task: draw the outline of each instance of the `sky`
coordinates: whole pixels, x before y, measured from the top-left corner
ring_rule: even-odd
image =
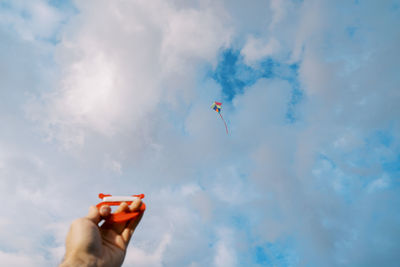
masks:
[[[72,220],[86,215],[89,206],[98,203],[98,194],[130,195],[144,193],[147,210],[129,247],[124,266],[146,267],[171,266],[397,266],[400,259],[400,87],[399,65],[400,57],[400,1],[390,0],[319,1],[315,0],[199,0],[195,1],[129,0],[0,0],[0,192],[3,202],[0,224],[0,262],[5,266],[56,266],[63,258],[65,237]],[[222,113],[230,130],[228,135],[219,116],[210,107],[214,101],[222,102]]]

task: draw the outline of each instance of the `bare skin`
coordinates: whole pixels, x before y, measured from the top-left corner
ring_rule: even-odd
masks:
[[[118,267],[122,265],[130,239],[136,227],[139,223],[143,214],[133,219],[123,223],[104,224],[98,227],[99,222],[111,214],[111,208],[108,206],[103,206],[99,211],[95,206],[91,206],[87,216],[76,220],[72,223],[66,239],[66,253],[63,261],[58,267],[76,267],[80,266],[85,267]],[[126,211],[139,211],[141,200],[137,199],[129,206],[125,203],[121,204],[115,212]]]

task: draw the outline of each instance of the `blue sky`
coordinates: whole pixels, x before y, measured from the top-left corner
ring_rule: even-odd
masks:
[[[400,219],[400,182],[399,87],[398,62],[400,2],[396,1],[221,1],[90,1],[0,0],[0,151],[0,193],[8,202],[0,219],[0,261],[6,266],[56,266],[63,256],[65,236],[71,221],[85,214],[89,206],[98,203],[97,194],[103,192],[118,195],[144,193],[148,209],[127,253],[124,266],[396,266],[399,261]],[[228,136],[218,115],[209,108],[214,100],[223,102],[222,113],[229,127]]]

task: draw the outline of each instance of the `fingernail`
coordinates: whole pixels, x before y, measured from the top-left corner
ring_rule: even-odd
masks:
[[[103,214],[108,212],[110,208],[107,206],[102,206],[100,212],[103,213]]]

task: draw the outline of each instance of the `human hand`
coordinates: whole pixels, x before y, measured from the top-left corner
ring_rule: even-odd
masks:
[[[66,240],[66,253],[63,261],[59,267],[91,266],[89,267],[114,267],[122,265],[130,239],[136,227],[140,222],[143,212],[138,216],[126,222],[120,223],[105,223],[99,227],[98,225],[101,220],[107,218],[111,213],[111,208],[108,206],[102,206],[99,211],[95,206],[91,206],[87,216],[76,220],[72,223]],[[115,212],[128,211],[132,212],[139,211],[142,203],[140,199],[136,199],[129,207],[124,201]]]

